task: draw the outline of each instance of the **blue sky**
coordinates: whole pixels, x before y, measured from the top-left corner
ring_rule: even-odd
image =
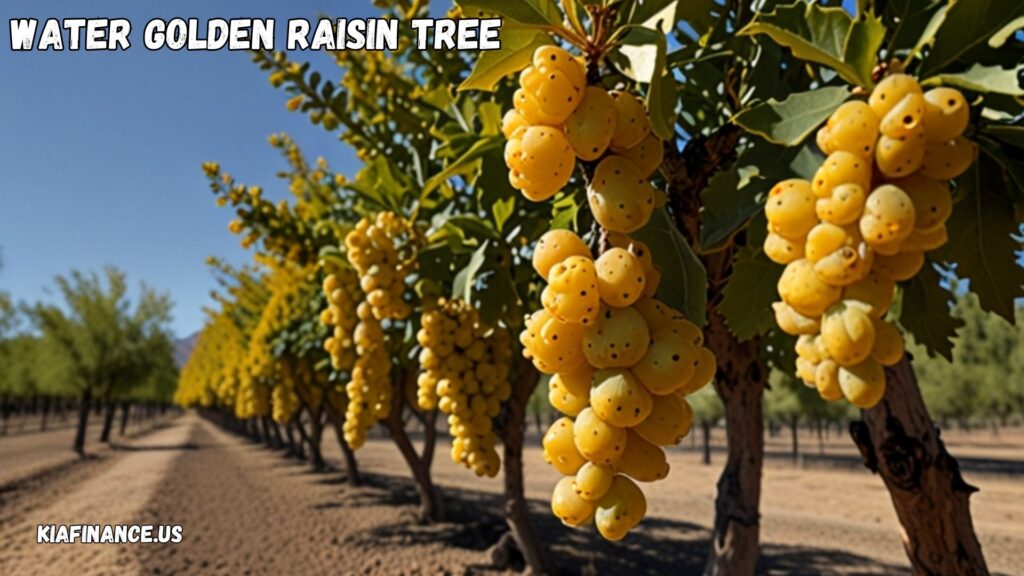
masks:
[[[192,1],[174,3],[174,9],[150,3],[90,2],[87,11],[81,3],[4,0],[0,5],[0,69],[3,79],[0,102],[3,136],[0,140],[0,289],[25,302],[53,296],[43,292],[55,276],[74,268],[90,270],[113,264],[127,271],[132,282],[143,281],[170,293],[176,303],[173,329],[183,336],[202,326],[201,310],[214,283],[203,260],[212,253],[239,264],[251,257],[225,229],[232,214],[215,206],[199,164],[213,159],[244,182],[264,185],[269,195],[280,196],[285,190],[274,175],[284,165],[279,155],[265,143],[269,134],[282,131],[290,133],[310,156],[324,155],[335,169],[351,174],[356,162],[349,148],[302,116],[284,109],[285,93],[270,87],[265,75],[242,52],[149,52],[142,46],[141,33],[145,22],[154,17],[239,17],[314,18],[321,14],[352,17],[376,13],[369,0],[340,3],[317,0],[278,2],[263,0],[233,4]],[[11,52],[9,41],[9,18],[83,17],[123,17],[132,19],[132,48],[124,52]]]

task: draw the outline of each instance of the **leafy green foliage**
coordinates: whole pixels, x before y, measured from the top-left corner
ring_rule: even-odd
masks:
[[[806,2],[799,1],[791,5],[777,6],[773,12],[758,14],[753,21],[740,31],[741,35],[766,34],[779,44],[791,49],[794,57],[824,65],[834,70],[842,77],[852,84],[869,88],[873,86],[871,73],[877,61],[877,52],[884,38],[885,29],[880,18],[864,15],[855,20],[842,8],[830,8]]]
[[[949,309],[952,299],[952,294],[940,285],[941,278],[931,265],[926,265],[921,272],[905,285],[902,295],[899,322],[914,337],[915,341],[924,346],[930,355],[938,354],[948,359],[952,358],[952,341],[957,329],[963,325],[962,321],[949,315]]]
[[[729,328],[739,341],[744,341],[756,336],[765,334],[774,327],[774,316],[770,304],[778,299],[776,284],[782,273],[782,268],[768,260],[761,251],[744,250],[734,259],[732,276],[723,291],[723,298],[717,309],[723,315]]]
[[[975,64],[963,72],[940,73],[926,80],[924,84],[953,86],[967,90],[983,93],[989,93],[1004,94],[1012,96],[1024,96],[1024,87],[1020,85],[1019,75],[1024,69],[1023,63],[1015,68],[1006,68],[996,65],[987,66],[979,64]]]
[[[472,71],[465,81],[459,85],[458,90],[469,90],[490,91],[494,90],[496,85],[505,77],[529,66],[534,52],[539,47],[550,42],[549,36],[536,30],[522,29],[510,29],[502,32],[501,37],[501,46],[499,50],[481,52]]]
[[[655,210],[648,225],[635,234],[636,238],[647,244],[650,249],[656,266],[663,271],[663,279],[657,294],[658,298],[675,309],[682,311],[689,320],[701,326],[704,324],[707,298],[707,280],[706,271],[689,244],[673,223],[667,211],[663,208]]]
[[[749,132],[759,135],[770,142],[787,146],[794,146],[803,142],[809,134],[824,122],[849,96],[848,89],[841,87],[826,87],[805,92],[795,93],[780,102],[773,99],[746,109],[734,118],[735,122]]]
[[[999,35],[1006,26],[1024,14],[1024,4],[1016,0],[975,0],[970,2],[952,2],[948,6],[943,24],[936,32],[934,44],[922,64],[921,73],[923,77],[929,77],[947,69],[952,65],[964,59],[979,47],[985,47],[993,37]]]

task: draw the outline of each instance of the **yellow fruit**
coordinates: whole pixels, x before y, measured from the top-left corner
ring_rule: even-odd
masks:
[[[680,336],[697,347],[703,346],[704,340],[704,336],[702,331],[694,324],[683,317],[681,313],[673,310],[674,316],[667,327],[663,328],[658,331],[668,331]]]
[[[612,148],[616,150],[630,148],[639,144],[651,131],[650,124],[642,101],[635,95],[619,91],[614,91],[610,93],[614,101],[616,114],[615,132],[611,142]]]
[[[591,462],[586,462],[576,474],[573,485],[575,493],[581,498],[588,501],[594,501],[598,500],[606,494],[612,484],[615,474],[613,467],[595,464]]]
[[[550,269],[570,256],[591,257],[590,251],[582,239],[570,230],[559,229],[547,232],[539,239],[533,253],[532,262],[534,268],[543,279],[547,280]]]
[[[844,103],[830,116],[825,128],[825,134],[820,137],[824,140],[819,142],[819,148],[828,155],[837,150],[856,154],[865,158],[871,159],[878,133],[879,120],[866,102],[856,100]]]
[[[616,111],[614,102],[609,93],[599,86],[588,86],[584,93],[582,102],[569,117],[565,124],[565,134],[579,158],[589,161],[597,160],[607,149],[615,132]]]
[[[642,261],[624,248],[611,248],[599,257],[596,263],[597,282],[600,299],[609,306],[621,308],[631,305],[639,299],[643,292],[646,280]]]
[[[639,362],[632,366],[632,371],[649,392],[659,395],[668,394],[684,386],[693,375],[698,352],[698,348],[683,336],[667,330],[654,333],[651,339],[651,343],[646,353]]]
[[[594,503],[580,497],[573,488],[574,478],[568,475],[560,480],[553,491],[551,505],[552,511],[565,525],[573,527],[579,526],[587,522],[593,517],[596,507]]]
[[[581,411],[589,405],[589,382],[586,390],[573,390],[568,387],[560,374],[554,374],[549,381],[549,402],[553,408],[568,416],[576,416]]]
[[[664,144],[655,134],[650,134],[637,145],[618,151],[619,154],[635,163],[645,177],[648,177],[655,172],[662,163],[664,155]]]
[[[591,365],[600,368],[629,367],[637,363],[647,351],[650,339],[648,327],[639,312],[630,307],[621,309],[603,308],[596,322],[585,333],[583,340],[583,353]]]
[[[859,223],[859,228],[865,242],[870,246],[877,249],[898,244],[907,238],[913,230],[916,220],[914,204],[910,197],[900,188],[889,183],[878,187],[869,195],[865,204],[865,209]]]
[[[626,449],[623,455],[613,467],[616,472],[626,475],[639,482],[652,482],[663,479],[667,476],[670,468],[663,450],[659,447],[646,440],[632,430],[627,430],[627,436]]]
[[[876,320],[874,326],[876,336],[874,345],[871,351],[871,358],[883,366],[892,366],[899,362],[904,353],[904,340],[900,331],[893,325],[883,320]]]
[[[629,233],[641,228],[649,219],[654,207],[654,189],[635,164],[622,156],[613,155],[605,158],[599,163],[587,191],[588,202],[594,217],[601,226],[612,232]]]
[[[862,280],[858,282],[845,287],[843,297],[847,306],[857,306],[864,310],[868,315],[874,318],[880,318],[884,316],[891,306],[895,293],[895,283],[892,279],[872,273]]]
[[[926,154],[926,142],[924,138],[924,129],[919,125],[916,130],[908,135],[895,138],[883,135],[879,140],[875,157],[877,168],[885,176],[889,178],[900,178],[908,176],[916,171],[921,167]]]
[[[824,222],[814,227],[808,235],[805,251],[807,260],[814,262],[814,271],[820,280],[831,285],[844,286],[860,280],[870,272],[874,255],[862,239],[859,231],[855,226],[841,227],[830,223]]]
[[[940,142],[929,143],[924,152],[920,172],[924,176],[940,180],[947,180],[956,178],[965,172],[973,162],[975,157],[975,143],[961,136],[951,140]]]
[[[585,459],[598,464],[611,465],[618,461],[624,451],[626,440],[626,432],[624,428],[617,427],[605,422],[598,417],[592,408],[585,408],[577,417],[573,429],[573,436],[576,448]]]
[[[831,401],[837,400],[843,397],[843,393],[839,385],[839,365],[833,359],[825,359],[818,363],[815,373],[815,385],[821,397],[826,400]]]
[[[769,192],[765,207],[765,211],[769,225],[769,230],[786,238],[794,240],[801,240],[818,221],[815,211],[815,199],[809,182],[799,179],[790,179],[778,183]]]
[[[593,323],[599,311],[600,301],[595,263],[587,256],[570,256],[550,269],[548,276],[549,285],[545,290],[542,299],[546,310],[561,321],[589,325]]]
[[[595,514],[595,523],[600,534],[606,539],[612,541],[618,541],[625,537],[627,533],[641,521],[647,512],[646,500],[641,490],[633,481],[622,475],[616,475],[607,493],[599,500]]]
[[[800,335],[797,339],[795,350],[798,356],[803,357],[816,364],[824,359],[829,357],[827,350],[818,347],[817,342],[817,336],[808,334],[809,335]]]
[[[788,239],[780,235],[770,231],[766,237],[764,243],[763,248],[766,255],[771,260],[776,263],[784,265],[796,260],[804,257],[804,242],[795,240]]]
[[[542,442],[545,461],[550,464],[563,475],[571,475],[576,473],[585,462],[584,458],[576,447],[574,440],[574,423],[572,419],[564,417],[553,423],[545,435]]]
[[[531,359],[538,370],[545,373],[568,372],[578,369],[585,361],[582,348],[584,329],[581,325],[561,322],[544,310],[539,310],[526,319],[526,325],[520,337],[521,342],[526,350],[527,357]]]
[[[823,341],[830,356],[841,366],[851,366],[859,363],[868,357],[871,353],[875,338],[874,324],[872,320],[864,310],[855,306],[850,306],[840,303],[829,310],[822,319],[821,330]]]
[[[524,128],[519,128],[507,142],[505,150],[505,159],[510,170],[509,175],[510,183],[532,201],[545,201],[556,193],[568,182],[575,165],[575,156],[568,141],[560,130],[546,126],[531,126]]]
[[[871,160],[853,153],[840,150],[829,155],[815,174],[812,185],[812,193],[818,198],[825,198],[830,197],[835,187],[846,184],[855,184],[865,190],[869,189],[871,181]]]
[[[913,203],[915,215],[915,229],[925,231],[932,231],[944,225],[952,213],[952,196],[947,182],[928,178],[919,174],[915,174],[894,183],[907,194]]]
[[[816,387],[816,378],[817,364],[807,358],[801,357],[797,357],[796,362],[797,375],[808,387]]]
[[[526,120],[514,108],[507,111],[503,117],[501,129],[503,134],[507,139],[511,139],[516,131],[520,128],[524,128],[529,126]]]
[[[838,185],[833,187],[830,196],[817,199],[816,204],[816,214],[820,220],[841,226],[853,223],[861,216],[866,200],[866,191],[859,184],[848,183]]]
[[[711,350],[705,347],[698,348],[696,359],[694,363],[694,372],[689,381],[681,388],[676,391],[686,395],[692,394],[705,386],[714,378],[717,368],[717,361]]]
[[[868,359],[858,365],[850,367],[839,367],[839,384],[843,394],[852,404],[863,409],[871,408],[880,401],[884,394],[886,381],[884,371],[881,365],[872,359]]]
[[[970,113],[968,104],[961,93],[954,88],[939,87],[930,90],[923,95],[926,102],[925,109],[924,122],[926,137],[930,142],[944,142],[960,137],[968,125]]]
[[[814,270],[814,263],[806,259],[800,259],[787,265],[778,282],[778,293],[788,305],[803,316],[812,317],[820,316],[825,310],[839,299],[841,292],[839,287],[830,285],[820,280]]]
[[[919,229],[915,229],[911,234],[900,246],[900,251],[905,252],[924,252],[934,250],[946,244],[948,240],[948,233],[945,225],[941,225],[930,231],[923,231]]]
[[[921,87],[913,77],[905,74],[891,74],[878,83],[869,98],[869,104],[878,119],[884,118],[888,112],[901,102],[907,94],[922,94]]]
[[[689,404],[681,393],[674,393],[655,398],[651,412],[645,420],[631,429],[648,441],[656,445],[663,446],[676,445],[689,433],[693,420],[693,411]]]
[[[910,279],[918,273],[924,264],[924,256],[923,252],[904,252],[903,251],[891,256],[878,256],[875,261],[873,272],[881,277],[888,278],[897,282],[905,281]]]
[[[776,322],[780,329],[784,332],[791,335],[797,335],[816,334],[820,328],[819,316],[815,315],[811,317],[805,316],[801,314],[784,302],[776,302],[772,304],[775,315]]]
[[[583,63],[562,48],[552,45],[546,45],[535,49],[532,62],[534,67],[539,68],[544,67],[561,72],[574,86],[581,90],[586,86],[586,71]]]
[[[636,379],[630,371],[621,369],[607,369],[596,372],[590,392],[590,404],[595,414],[604,422],[622,428],[634,426],[644,420],[652,410],[653,400],[650,394]]]
[[[914,92],[906,94],[901,101],[886,114],[881,123],[879,129],[882,134],[891,138],[911,137],[921,128],[925,112],[925,100],[923,95]]]
[[[632,307],[641,314],[648,326],[650,332],[655,333],[668,326],[676,319],[683,319],[681,314],[680,314],[667,305],[654,298],[644,298],[637,301]]]

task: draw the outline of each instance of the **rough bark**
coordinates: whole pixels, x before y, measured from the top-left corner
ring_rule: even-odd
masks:
[[[443,521],[445,515],[443,503],[432,479],[430,462],[417,453],[405,430],[403,415],[405,400],[404,390],[405,378],[415,377],[416,370],[411,369],[395,377],[391,411],[388,417],[382,422],[411,471],[420,502],[420,507],[418,515],[421,522],[428,523]]]
[[[74,451],[84,458],[85,455],[85,445],[87,425],[90,413],[92,398],[92,391],[88,387],[83,393],[79,407],[79,419],[76,434],[73,445]]]
[[[507,404],[507,416],[503,437],[504,452],[503,456],[504,482],[505,516],[516,545],[522,554],[527,566],[532,574],[538,575],[555,573],[555,569],[543,545],[533,529],[529,519],[529,510],[524,488],[522,452],[526,425],[526,409],[530,398],[539,380],[539,375],[528,361],[519,361],[519,374],[512,396]]]
[[[791,434],[791,454],[793,462],[796,463],[799,461],[799,442],[798,437],[799,435],[798,418],[795,414],[791,418],[790,426]]]
[[[102,443],[110,443],[110,436],[117,404],[115,402],[108,400],[105,407],[104,420],[100,440]]]
[[[763,458],[762,396],[767,380],[767,370],[761,355],[763,347],[758,338],[739,343],[717,310],[722,298],[722,291],[732,273],[733,248],[728,248],[700,255],[708,277],[706,344],[715,354],[718,364],[715,387],[725,407],[728,454],[725,466],[719,480],[716,501],[716,514],[708,560],[705,569],[706,574],[746,575],[754,573],[758,559],[760,481]],[[740,129],[732,125],[724,125],[710,135],[693,137],[681,153],[669,146],[662,168],[668,181],[669,201],[680,233],[700,252],[701,194],[715,173],[733,161],[737,143],[741,135]]]
[[[708,344],[717,357],[718,365],[715,387],[725,406],[727,443],[728,451],[726,463],[718,481],[715,508],[716,513],[712,538],[705,574],[754,575],[759,551],[759,506],[764,449],[762,399],[768,373],[761,354],[761,343],[756,339],[741,343],[737,341],[728,330],[721,315],[713,311],[709,316],[707,335]]]
[[[704,419],[701,423],[703,440],[703,452],[702,463],[706,465],[711,465],[711,447],[710,443],[711,431],[711,422]]]
[[[354,452],[344,437],[341,416],[335,413],[329,407],[330,420],[335,433],[336,438],[343,455],[345,461],[347,481],[350,486],[357,487],[362,483],[357,460]]]
[[[119,436],[124,436],[126,432],[127,427],[131,410],[131,402],[123,402],[122,405],[121,418],[119,428]]]
[[[965,482],[961,475],[958,463],[947,451],[922,399],[909,358],[904,357],[899,364],[886,370],[887,388],[882,401],[873,408],[863,411],[861,420],[850,423],[850,433],[863,457],[865,466],[880,476],[889,492],[902,528],[901,535],[906,553],[916,574],[968,575],[987,575],[989,571],[973,527],[969,498],[978,489]]]

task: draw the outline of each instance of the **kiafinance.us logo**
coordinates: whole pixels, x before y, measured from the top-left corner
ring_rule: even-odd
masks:
[[[176,544],[182,541],[183,530],[181,525],[109,525],[89,524],[51,525],[37,525],[37,544],[70,544],[75,543],[98,544],[130,544],[141,543]]]

